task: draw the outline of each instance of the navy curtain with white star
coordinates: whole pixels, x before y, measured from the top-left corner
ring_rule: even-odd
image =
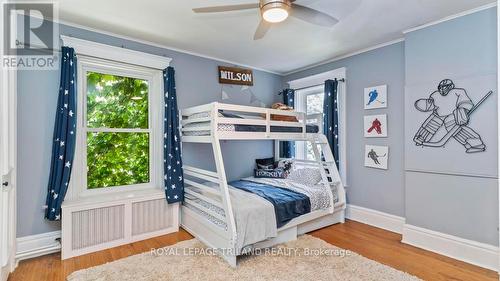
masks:
[[[281,144],[281,157],[286,158],[291,158],[295,156],[295,142],[291,141],[286,141],[288,142],[280,142]],[[294,107],[294,101],[295,91],[292,89],[286,89],[281,92],[283,96],[283,103],[291,107]]]
[[[64,199],[69,184],[74,156],[76,135],[76,59],[73,48],[66,47],[62,47],[61,58],[61,69],[60,84],[54,130],[53,139],[50,173],[46,201],[47,209],[44,217],[49,220],[60,220],[61,205]]]
[[[336,79],[334,80],[326,80],[324,90],[324,105],[323,109],[324,115],[324,132],[327,138],[335,160],[338,169],[339,167],[339,154],[338,131],[339,133],[338,122],[339,118],[338,113],[338,97],[337,93],[338,85],[338,80]]]
[[[164,135],[164,178],[166,197],[168,203],[182,202],[184,199],[184,185],[181,152],[181,145],[179,129],[179,115],[177,105],[175,82],[175,71],[173,67],[169,67],[163,71],[164,76],[165,102]]]

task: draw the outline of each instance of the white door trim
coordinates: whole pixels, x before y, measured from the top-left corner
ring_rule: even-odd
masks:
[[[498,67],[497,74],[497,78],[498,80],[497,85],[500,85],[500,44],[500,40],[498,40],[499,37],[500,39],[500,14],[498,13],[498,9],[497,7],[497,57],[498,61],[497,66]],[[497,119],[498,132],[500,132],[500,114],[497,114],[497,115],[498,121]],[[497,93],[497,103],[499,109],[500,107],[500,97]],[[500,202],[500,181],[496,181],[499,185],[499,193],[498,191],[499,198],[498,202]],[[500,150],[498,150],[498,153],[497,160],[500,159]],[[500,257],[498,260],[498,267],[500,270]],[[498,171],[500,174],[500,165],[497,165]],[[499,211],[498,209],[499,215],[499,221],[500,219],[500,203],[499,206]],[[500,220],[498,225],[500,230]],[[500,256],[500,251],[499,249],[498,255]],[[500,244],[500,239],[499,241],[499,246]]]
[[[15,269],[16,236],[16,169],[17,119],[16,115],[17,101],[17,73],[16,69],[6,69],[0,65],[0,103],[2,115],[0,117],[0,135],[2,138],[0,141],[0,152],[6,159],[0,159],[0,177],[1,183],[8,182],[8,186],[0,185],[0,216],[0,243],[0,247],[6,252],[0,252],[0,280],[3,281],[7,279],[9,273]]]

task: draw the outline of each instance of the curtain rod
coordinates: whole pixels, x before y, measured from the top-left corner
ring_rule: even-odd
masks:
[[[302,90],[310,88],[319,86],[323,86],[325,84],[324,83],[313,85],[312,85],[305,87],[293,89],[296,91]],[[345,82],[345,78],[340,78],[342,79],[334,79],[340,82]]]

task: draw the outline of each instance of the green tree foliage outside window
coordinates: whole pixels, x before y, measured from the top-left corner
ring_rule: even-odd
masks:
[[[149,127],[148,100],[149,82],[141,79],[92,72],[87,72],[87,110],[86,114],[87,130],[87,187],[90,189],[146,183],[150,181],[149,160],[149,144],[150,134],[146,131]],[[118,132],[112,129],[141,129],[136,132]],[[101,129],[98,133],[94,129]]]

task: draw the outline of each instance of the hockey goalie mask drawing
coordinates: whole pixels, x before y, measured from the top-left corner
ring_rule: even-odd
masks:
[[[444,147],[452,138],[464,146],[467,153],[485,152],[486,146],[480,135],[469,126],[469,121],[475,111],[493,92],[488,92],[476,105],[469,97],[466,90],[461,88],[457,88],[452,80],[448,79],[444,79],[439,84],[437,89],[427,98],[417,100],[414,105],[417,110],[423,112],[432,112],[420,127],[415,135],[413,140],[417,146],[430,147]],[[447,133],[438,141],[434,137],[442,127]]]

